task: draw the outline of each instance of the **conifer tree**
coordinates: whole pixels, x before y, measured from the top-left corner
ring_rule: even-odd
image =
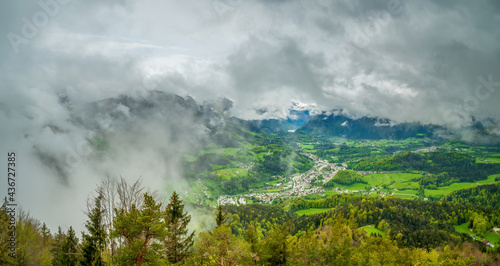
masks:
[[[259,238],[258,233],[255,227],[254,222],[255,221],[251,221],[247,228],[245,232],[245,240],[250,244],[251,250],[254,253],[258,252],[257,251],[257,246],[259,242]]]
[[[63,243],[66,237],[64,233],[63,233],[61,228],[59,225],[57,234],[55,234],[53,244],[52,242],[52,247],[51,252],[53,257],[52,261],[52,265],[56,266],[63,265],[63,251],[62,249]]]
[[[288,222],[282,225],[274,225],[274,229],[270,231],[265,240],[263,244],[264,248],[263,260],[266,261],[270,265],[286,265],[288,255],[287,250],[287,235],[290,233],[291,223],[289,219]]]
[[[114,228],[110,236],[124,239],[125,243],[118,251],[117,263],[121,265],[141,265],[146,262],[154,265],[159,264],[159,252],[162,248],[158,241],[165,239],[167,233],[166,224],[163,218],[164,214],[161,207],[161,203],[157,203],[148,193],[144,193],[144,205],[139,209],[133,204],[129,210],[124,209],[114,210],[117,214],[113,221]]]
[[[216,221],[217,227],[223,226],[227,219],[227,218],[225,214],[221,205],[219,205],[218,208],[218,212],[216,217]]]
[[[90,234],[82,233],[83,240],[82,255],[83,257],[81,263],[83,265],[103,265],[103,252],[106,246],[106,229],[104,223],[104,211],[103,207],[101,203],[103,197],[101,193],[94,199],[94,205],[92,209],[87,213],[89,219],[86,223],[85,226],[89,233]]]
[[[171,196],[170,201],[165,210],[165,219],[167,226],[168,234],[164,242],[165,246],[167,259],[171,263],[176,263],[180,262],[186,258],[191,247],[193,244],[194,231],[189,235],[187,227],[192,217],[185,212],[184,211],[184,205],[179,198],[178,194],[174,191],[173,195]]]
[[[78,238],[76,237],[74,229],[70,226],[67,235],[62,244],[61,251],[62,249],[62,257],[61,255],[63,265],[68,266],[72,266],[77,265],[79,260],[78,245]]]
[[[41,229],[41,231],[43,242],[44,245],[48,244],[48,242],[50,239],[50,231],[47,227],[45,223],[43,223],[43,225]]]
[[[245,231],[245,239],[250,245],[250,250],[252,254],[252,258],[256,264],[259,259],[258,255],[259,236],[253,221],[252,220]]]

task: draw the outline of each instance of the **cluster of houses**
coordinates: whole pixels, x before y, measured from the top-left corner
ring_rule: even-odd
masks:
[[[254,193],[251,193],[238,196],[232,196],[224,195],[220,197],[217,201],[218,205],[228,205],[226,204],[242,205],[247,203],[247,199],[253,199],[258,200],[263,203],[271,204],[276,198],[283,199],[292,196],[304,196],[312,194],[320,194],[324,192],[324,189],[321,187],[313,187],[315,188],[301,190],[297,189],[294,189],[281,192]]]
[[[321,180],[325,183],[333,177],[338,170],[343,170],[346,168],[346,164],[340,165],[332,164],[325,160],[320,160],[314,155],[306,153],[301,153],[315,161],[315,165],[312,169],[305,173],[298,173],[291,176],[292,181],[273,184],[272,187],[279,189],[279,192],[253,193],[236,196],[229,196],[225,195],[220,197],[217,201],[220,205],[232,204],[239,205],[246,204],[247,200],[245,199],[253,199],[265,203],[272,203],[277,198],[284,199],[293,196],[304,196],[312,194],[322,194],[325,190],[321,187],[312,187],[312,182],[315,181],[317,182],[320,175],[325,179]],[[365,192],[367,195],[374,191],[384,197],[394,194],[390,193],[381,192],[379,187],[372,187],[370,190]],[[343,190],[337,187],[333,189],[339,193],[356,193],[360,191],[356,190]],[[365,172],[361,174],[369,174],[373,172]]]
[[[226,205],[230,204],[237,205],[238,207],[239,199],[238,197],[221,196],[217,201],[218,205]],[[245,202],[246,204],[246,199]]]

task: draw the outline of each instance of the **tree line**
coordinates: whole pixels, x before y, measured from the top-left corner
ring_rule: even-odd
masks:
[[[455,232],[454,226],[467,222],[474,231],[481,235],[495,225],[500,225],[500,211],[491,207],[471,206],[460,205],[447,202],[435,202],[411,200],[405,200],[394,197],[379,198],[375,197],[366,197],[344,193],[314,200],[307,200],[303,198],[293,198],[276,205],[264,205],[256,204],[227,207],[228,212],[232,214],[232,221],[231,226],[233,233],[240,234],[250,223],[258,221],[263,234],[272,229],[273,224],[284,224],[289,218],[292,224],[291,231],[293,235],[318,229],[328,219],[341,216],[348,220],[357,227],[362,227],[368,225],[373,225],[385,232],[388,237],[395,239],[399,247],[424,248],[434,248],[446,244],[457,244],[468,240],[468,237]],[[298,216],[294,211],[311,208],[328,208],[330,211],[313,215]]]
[[[460,190],[455,191],[443,197],[443,201],[451,202],[456,204],[465,205],[489,206],[495,209],[500,209],[500,183],[491,184],[483,185],[471,188]]]
[[[438,264],[455,265],[492,264],[500,260],[499,253],[484,252],[479,244],[469,243],[467,237],[453,232],[453,225],[470,222],[475,231],[500,223],[499,211],[490,207],[466,206],[445,202],[426,202],[387,198],[374,198],[343,194],[312,200],[301,198],[290,199],[275,205],[252,204],[239,206],[220,206],[213,211],[213,219],[215,226],[199,233],[187,230],[191,217],[177,193],[172,194],[167,204],[162,203],[155,192],[149,191],[138,182],[130,184],[122,180],[104,180],[89,199],[86,213],[85,230],[79,238],[72,227],[65,231],[60,228],[53,235],[44,224],[22,212],[17,220],[17,258],[10,258],[6,250],[6,226],[8,219],[5,203],[0,210],[0,265],[328,265],[395,265]],[[311,207],[320,208],[332,208],[329,212],[299,217],[294,211]],[[370,224],[385,232],[386,237],[368,235],[361,227]]]
[[[16,244],[16,257],[8,256],[8,248],[6,236],[9,232],[5,226],[8,218],[5,201],[0,210],[0,224],[1,228],[0,247],[0,265],[7,265],[154,265],[179,263],[185,260],[193,245],[195,232],[189,232],[187,227],[191,219],[177,193],[173,193],[167,205],[159,201],[156,193],[148,191],[141,185],[140,181],[130,184],[122,178],[118,180],[109,179],[102,182],[88,202],[86,214],[87,218],[85,225],[86,232],[82,232],[80,240],[71,226],[65,233],[60,226],[55,234],[51,234],[46,225],[31,217],[25,212],[21,212],[17,221]]]

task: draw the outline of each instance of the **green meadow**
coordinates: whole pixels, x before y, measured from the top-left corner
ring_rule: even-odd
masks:
[[[368,182],[368,185],[381,187],[385,184],[388,188],[399,189],[397,190],[406,189],[418,189],[419,186],[417,181],[411,181],[422,176],[420,174],[406,173],[379,173],[377,174],[371,174],[364,176],[364,180]]]
[[[214,149],[210,149],[202,150],[198,153],[201,155],[215,153],[230,155],[235,156],[238,152],[241,149],[233,148],[216,148]]]
[[[339,187],[352,191],[357,190],[359,191],[366,190],[366,187],[378,187],[383,189],[381,189],[381,192],[392,193],[396,196],[403,199],[415,199],[417,196],[419,185],[418,181],[412,181],[418,179],[422,175],[411,173],[378,173],[374,174],[368,174],[362,178],[368,183],[355,183],[351,185],[347,185],[335,184]],[[436,189],[425,189],[425,196],[437,199],[454,191],[474,187],[480,185],[493,183],[495,182],[495,178],[500,176],[500,174],[490,175],[487,179],[475,182],[466,182],[454,183],[448,186],[443,186]],[[326,195],[330,195],[335,192],[325,192]],[[374,196],[377,194],[372,192],[370,196]],[[383,186],[387,188],[382,188]]]
[[[239,168],[225,168],[223,169],[222,169],[214,171],[215,174],[220,176],[222,180],[228,180],[232,178],[243,176],[247,176],[248,174],[248,170]]]
[[[303,152],[314,153],[316,152],[315,147],[313,144],[303,144],[302,143],[301,148]]]
[[[400,198],[409,199],[416,197],[417,192],[419,185],[417,181],[412,180],[421,177],[421,174],[405,173],[379,173],[375,174],[368,174],[362,178],[368,183],[353,183],[355,184],[344,186],[346,185],[335,184],[339,187],[350,190],[366,190],[367,187],[377,187],[381,188],[385,185],[386,189],[381,189],[382,192],[393,193]],[[369,196],[378,196],[377,193],[372,192]]]
[[[468,225],[468,223],[462,223],[464,224],[454,226],[456,232],[460,233],[464,233],[469,235],[473,235],[474,234],[473,232],[469,230]]]
[[[496,153],[498,154],[490,154],[483,156],[485,157],[479,158],[479,156],[476,160],[477,163],[500,163],[500,153]]]
[[[294,213],[298,214],[299,216],[306,215],[310,215],[320,213],[326,212],[332,209],[328,208],[311,208],[309,209],[299,210]]]
[[[500,245],[500,235],[498,233],[494,232],[488,232],[490,233],[486,233],[484,237],[486,239],[492,244],[496,247],[494,248],[497,249]]]
[[[374,235],[380,234],[382,237],[386,237],[386,233],[383,231],[379,229],[374,227],[374,225],[370,225],[360,228],[362,229],[369,235],[373,234]]]

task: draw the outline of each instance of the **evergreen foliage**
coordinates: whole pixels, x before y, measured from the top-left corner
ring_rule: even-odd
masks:
[[[500,183],[484,185],[466,189],[460,190],[455,191],[450,194],[443,197],[443,201],[451,202],[456,204],[467,205],[489,206],[495,209],[500,209]]]
[[[167,206],[165,212],[165,220],[167,224],[167,229],[168,233],[164,241],[167,260],[171,263],[178,263],[184,260],[189,254],[189,250],[192,246],[194,242],[194,232],[189,233],[187,227],[192,217],[184,211],[184,205],[175,191],[170,199],[170,202]]]
[[[496,202],[485,200],[498,194],[498,184],[491,184],[454,193],[439,202],[397,199],[392,197],[378,198],[346,194],[339,194],[317,199],[293,198],[275,205],[250,204],[239,206],[219,206],[214,216],[217,226],[214,230],[200,232],[194,241],[194,232],[189,233],[187,228],[191,218],[178,194],[174,193],[165,207],[148,193],[144,193],[140,206],[133,204],[127,208],[115,209],[113,220],[113,228],[108,235],[103,222],[103,207],[101,194],[93,199],[85,226],[87,230],[81,244],[71,226],[65,234],[60,226],[53,237],[46,225],[22,213],[16,222],[18,251],[15,260],[6,256],[5,231],[0,231],[1,265],[141,265],[381,265],[493,265],[500,260],[499,249],[486,249],[485,245],[472,239],[467,228],[471,228],[476,235],[486,237],[494,226],[500,225],[500,210],[489,206]],[[294,211],[309,208],[329,208],[330,211],[311,215],[297,216]],[[0,208],[0,227],[5,230],[9,218],[4,205]],[[362,226],[370,226],[382,231],[385,235],[373,236],[366,233]],[[112,254],[106,243],[112,239],[118,243],[117,254]],[[465,229],[457,233],[454,228],[462,224]]]
[[[88,230],[89,234],[83,233],[82,236],[83,240],[82,253],[82,257],[81,265],[94,265],[99,266],[104,264],[103,257],[103,253],[106,247],[106,242],[107,234],[103,219],[104,217],[104,210],[101,202],[103,197],[100,193],[94,200],[94,206],[87,214],[89,220],[85,222],[85,228]]]
[[[75,234],[75,232],[71,226],[68,230],[67,234],[62,243],[61,247],[61,251],[60,262],[64,265],[69,266],[73,266],[78,265],[80,252],[78,248],[79,246],[78,239]]]
[[[227,219],[226,214],[225,214],[222,206],[220,205],[219,204],[216,218],[216,223],[217,227],[224,225]]]
[[[116,210],[116,216],[113,221],[114,228],[110,236],[117,237],[124,239],[124,244],[119,248],[117,257],[115,259],[117,264],[136,265],[141,265],[144,263],[154,264],[160,262],[162,245],[158,242],[163,240],[168,233],[166,221],[163,218],[163,212],[161,208],[162,203],[157,203],[150,194],[145,193],[143,207],[139,209],[133,204],[129,211],[124,209]]]

